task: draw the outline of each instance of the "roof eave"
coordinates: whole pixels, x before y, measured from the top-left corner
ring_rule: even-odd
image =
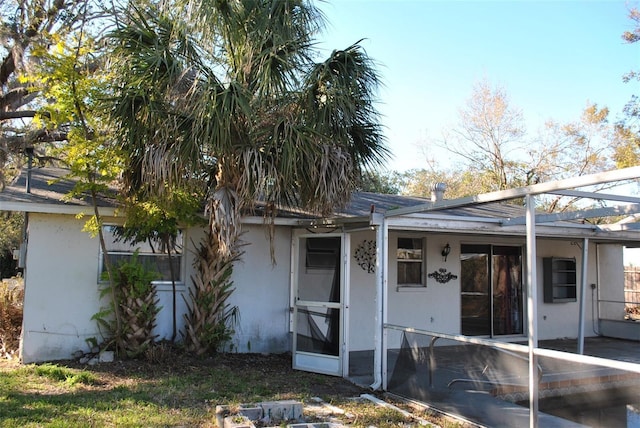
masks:
[[[56,214],[76,215],[85,214],[89,212],[93,212],[93,207],[89,205],[56,204],[37,202],[26,202],[4,201],[0,201],[0,211],[26,212],[29,213]],[[100,214],[106,216],[115,216],[117,211],[115,207],[100,206],[99,208]]]

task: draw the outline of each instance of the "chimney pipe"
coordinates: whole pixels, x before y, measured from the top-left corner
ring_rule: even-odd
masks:
[[[446,183],[440,182],[439,182],[432,185],[431,190],[431,201],[434,202],[438,202],[443,200],[444,198],[444,193],[446,189]]]

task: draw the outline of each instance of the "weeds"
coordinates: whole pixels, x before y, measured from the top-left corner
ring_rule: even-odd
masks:
[[[85,371],[78,371],[52,364],[44,364],[42,365],[35,366],[34,373],[40,376],[48,378],[55,381],[62,382],[70,386],[73,386],[78,384],[93,385],[98,383],[96,376],[89,372]]]
[[[22,278],[12,278],[13,281],[4,281],[0,283],[0,357],[7,358],[15,358],[18,353],[22,326],[23,314],[23,307],[24,291]]]

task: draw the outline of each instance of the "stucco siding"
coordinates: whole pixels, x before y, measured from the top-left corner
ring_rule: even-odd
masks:
[[[426,288],[410,288],[398,286],[397,281],[396,258],[397,238],[401,236],[409,236],[405,233],[390,233],[389,270],[389,322],[393,324],[402,325],[412,322],[412,326],[421,329],[443,333],[455,334],[459,333],[460,319],[460,271],[459,248],[457,238],[444,235],[415,235],[425,237],[426,265],[425,263]],[[429,273],[438,272],[440,268],[457,277],[445,283],[441,283],[432,277],[428,277]],[[445,261],[441,253],[442,249],[448,242],[451,247],[451,252]]]
[[[579,308],[582,290],[580,285],[582,280],[582,242],[578,242],[555,240],[539,240],[537,250],[537,277],[538,287],[537,291],[538,305],[538,336],[540,340],[564,338],[577,338],[579,333]],[[572,302],[554,303],[544,303],[544,294],[543,257],[567,257],[576,259],[576,300]],[[596,246],[590,243],[588,253],[587,288],[585,296],[585,336],[594,336],[593,323],[593,306],[592,293],[589,284],[597,284],[596,271]]]
[[[624,320],[625,312],[625,296],[623,283],[625,283],[624,270],[623,248],[618,245],[599,245],[597,254],[600,265],[597,280],[597,292],[601,302],[598,308],[600,318],[610,320],[620,321]]]
[[[99,240],[82,231],[84,221],[68,215],[45,215],[31,214],[29,220],[29,239],[25,273],[25,293],[22,350],[22,358],[25,363],[70,359],[75,351],[90,351],[86,339],[95,338],[100,342],[101,336],[95,321],[91,319],[108,301],[100,302],[99,265],[100,253]],[[243,247],[244,255],[235,266],[233,276],[235,290],[229,302],[231,306],[238,305],[240,316],[230,349],[242,352],[285,352],[290,350],[289,307],[290,232],[288,228],[277,228],[274,241],[276,264],[271,263],[268,238],[263,226],[246,226],[243,240],[252,244]],[[201,229],[191,229],[186,232],[183,267],[185,283],[177,283],[176,307],[177,341],[182,340],[186,307],[194,260],[193,244],[198,243],[203,234]],[[160,308],[154,332],[158,340],[171,338],[173,311],[172,285],[164,282],[156,287]]]
[[[22,347],[22,358],[25,363],[69,359],[75,351],[89,352],[90,348],[85,340],[94,338],[100,343],[103,337],[92,317],[108,304],[108,300],[100,301],[99,265],[100,261],[100,248],[98,238],[93,238],[82,230],[85,221],[68,215],[46,215],[30,214],[28,234],[29,240],[25,273],[25,296]],[[172,325],[173,301],[171,283],[157,285],[158,304],[160,308],[154,332],[158,340],[171,338],[173,331]],[[183,315],[187,309],[182,296],[187,292],[183,283],[178,283],[176,299],[176,321],[178,333],[184,325]],[[117,222],[117,219],[105,219],[106,222]]]
[[[98,240],[81,231],[84,221],[69,215],[31,214],[29,218],[29,237],[25,276],[25,315],[21,358],[26,363],[70,358],[76,350],[88,351],[87,338],[101,338],[92,316],[100,310],[98,273],[100,252]],[[389,231],[387,323],[458,335],[461,331],[461,245],[478,243],[519,246],[523,247],[523,280],[526,284],[526,253],[524,238]],[[275,353],[291,351],[291,322],[292,228],[276,227],[272,243],[264,226],[245,224],[242,239],[247,245],[242,247],[244,254],[235,265],[232,278],[235,290],[229,300],[229,305],[238,307],[239,317],[229,349],[236,352],[256,352]],[[573,338],[578,337],[582,248],[569,240],[539,239],[537,245],[537,273],[538,339]],[[375,348],[376,308],[376,275],[363,270],[357,263],[355,252],[363,241],[377,239],[374,231],[361,231],[350,234],[349,272],[346,277],[349,293],[345,302],[347,350],[352,351],[367,351]],[[621,246],[590,244],[585,301],[585,335],[596,335],[594,320],[598,316],[594,298],[621,300],[624,279]],[[425,275],[443,269],[456,277],[444,283],[428,277],[424,288],[397,287],[397,240],[399,236],[424,237]],[[576,257],[578,297],[575,302],[543,303],[543,257]],[[193,274],[194,248],[203,236],[203,229],[197,228],[186,231],[183,267],[185,284],[179,284],[176,300],[178,330],[183,331],[187,292]],[[170,283],[157,286],[161,309],[155,334],[161,339],[171,338],[172,296]],[[445,261],[440,252],[447,242],[452,250]],[[523,339],[524,335],[503,338],[507,340]],[[272,262],[270,248],[272,244],[276,260]],[[522,300],[524,315],[526,320],[526,299]],[[387,343],[392,348],[400,343]]]
[[[278,353],[290,351],[290,297],[291,232],[289,228],[276,227],[273,245],[275,264],[271,261],[270,244],[264,225],[245,225],[242,240],[250,244],[243,247],[244,253],[241,260],[234,265],[233,279],[235,290],[230,299],[230,305],[238,307],[240,316],[232,342],[234,351],[243,352],[255,352]]]
[[[397,287],[396,280],[397,276],[395,256],[397,237],[408,235],[401,232],[389,232],[388,318],[389,323],[442,333],[461,334],[460,259],[461,244],[490,244],[523,246],[523,278],[525,295],[522,302],[525,334],[527,310],[526,303],[526,251],[524,239],[516,238],[458,236],[454,235],[430,234],[425,236],[427,260],[426,267],[427,273],[431,273],[441,268],[458,277],[446,283],[439,283],[433,278],[427,278],[427,288],[417,289]],[[579,311],[582,252],[582,248],[571,241],[539,239],[537,245],[537,264],[538,337],[540,340],[561,338],[577,338],[579,333]],[[601,246],[598,257],[595,244],[590,244],[588,253],[587,288],[585,296],[585,336],[595,336],[594,321],[597,317],[594,301],[597,290],[592,290],[591,283],[597,287],[623,289],[622,250],[620,246]],[[576,257],[578,297],[575,302],[557,303],[543,303],[543,257]],[[445,261],[440,252],[447,242],[451,247],[451,252]],[[495,336],[499,339],[512,340],[526,337],[523,335],[517,336]],[[595,265],[600,262],[600,273]],[[398,343],[388,343],[392,347]],[[599,279],[604,282],[599,285]]]
[[[374,232],[358,232],[352,234],[350,239],[351,255],[350,289],[348,313],[349,326],[348,324],[349,340],[348,347],[349,351],[356,351],[369,350],[373,349],[375,345],[374,341],[376,300],[376,289],[377,285],[375,272],[370,273],[359,266],[355,257],[355,253],[359,245],[362,245],[365,240],[376,240],[376,236]]]
[[[22,348],[22,359],[26,363],[70,358],[72,353],[77,350],[88,350],[86,339],[99,336],[96,326],[90,319],[100,308],[98,284],[98,272],[99,250],[97,239],[91,239],[87,233],[81,231],[84,222],[71,216],[30,214],[29,219],[29,243],[26,257],[24,314]]]
[[[392,324],[448,334],[460,334],[460,276],[459,237],[436,234],[413,234],[405,232],[390,232],[389,237],[388,322]],[[421,288],[403,287],[397,285],[397,261],[396,254],[398,237],[409,237],[423,237],[424,241],[426,257],[425,271],[426,281],[426,287]],[[445,283],[438,282],[433,277],[429,278],[428,274],[439,270],[444,269],[457,277]],[[389,347],[400,347],[401,336],[395,333],[389,335]],[[446,260],[441,254],[442,249],[448,242],[452,250]]]

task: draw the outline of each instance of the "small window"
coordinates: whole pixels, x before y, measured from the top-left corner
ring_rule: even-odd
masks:
[[[425,268],[424,267],[424,239],[420,238],[398,238],[397,244],[397,282],[398,286],[423,286],[425,282],[424,277]]]
[[[116,267],[120,262],[130,260],[136,250],[138,251],[138,261],[142,263],[152,270],[158,272],[158,279],[153,283],[166,283],[171,282],[171,270],[167,253],[160,243],[156,242],[144,242],[132,244],[118,240],[116,232],[118,226],[108,225],[103,227],[103,233],[105,242],[112,266]],[[180,231],[176,238],[174,245],[171,249],[171,260],[176,282],[183,282],[182,264],[183,254],[183,235]],[[101,250],[100,267],[101,278],[106,270],[103,254]]]

